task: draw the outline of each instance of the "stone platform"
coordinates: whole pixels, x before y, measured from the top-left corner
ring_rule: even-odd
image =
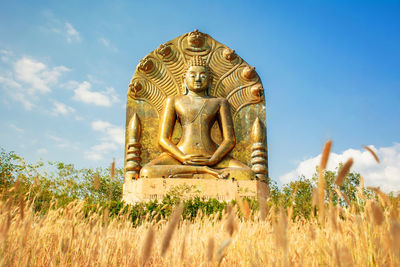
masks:
[[[255,180],[242,180],[192,179],[178,178],[180,179],[162,178],[155,178],[151,179],[141,178],[136,180],[125,181],[123,191],[124,192],[123,199],[126,203],[132,204],[138,202],[152,200],[156,199],[160,200],[168,193],[175,192],[184,196],[182,197],[189,197],[198,196],[203,197],[206,199],[215,198],[221,201],[230,201],[236,198],[237,194],[241,197],[255,197],[262,191],[267,192],[267,185],[263,182]]]

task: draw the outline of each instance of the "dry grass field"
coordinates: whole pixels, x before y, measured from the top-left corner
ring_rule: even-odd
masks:
[[[346,205],[335,205],[325,197],[325,184],[322,178],[329,155],[331,142],[326,142],[320,166],[319,182],[313,193],[313,204],[318,212],[313,212],[310,218],[293,217],[293,207],[282,209],[267,204],[268,195],[259,196],[259,211],[254,212],[250,209],[248,201],[238,198],[235,207],[228,206],[221,219],[218,214],[207,216],[200,214],[193,220],[182,218],[182,205],[174,206],[174,211],[168,220],[151,220],[149,214],[137,226],[133,227],[131,218],[126,213],[110,217],[108,209],[87,214],[84,208],[84,202],[75,201],[62,208],[51,208],[44,214],[35,211],[32,200],[26,202],[24,196],[1,197],[0,206],[0,266],[400,266],[400,196],[390,197],[375,187],[373,197],[365,195],[362,181],[356,192],[356,199]],[[338,172],[336,184],[341,186],[352,164],[352,158]],[[344,201],[348,201],[347,196],[337,188],[337,192]]]
[[[211,217],[190,221],[180,219],[181,207],[177,207],[169,221],[147,221],[137,227],[132,227],[132,222],[122,215],[113,219],[108,217],[106,211],[104,215],[93,214],[85,218],[81,203],[75,202],[64,208],[50,210],[45,216],[34,213],[28,203],[21,201],[14,204],[10,201],[0,202],[0,252],[1,266],[184,266],[379,266],[400,266],[400,238],[399,201],[391,201],[381,192],[377,201],[367,200],[365,211],[355,212],[354,206],[344,209],[325,205],[325,216],[315,217],[308,220],[291,220],[291,211],[264,210],[261,214],[251,214],[245,202],[241,204],[244,216],[237,216],[235,209],[228,209],[221,220]],[[360,192],[359,201],[364,201]]]

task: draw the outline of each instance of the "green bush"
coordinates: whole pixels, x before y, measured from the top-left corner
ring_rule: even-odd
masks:
[[[0,157],[0,191],[2,197],[17,200],[22,197],[26,200],[32,202],[36,211],[44,213],[51,207],[64,207],[73,201],[84,200],[84,208],[87,215],[93,212],[100,213],[106,213],[110,216],[129,216],[134,224],[141,223],[144,219],[159,220],[168,219],[174,207],[182,201],[184,205],[183,218],[192,220],[198,216],[209,216],[216,213],[220,219],[228,204],[235,206],[237,201],[221,202],[216,199],[207,199],[196,197],[187,199],[183,198],[184,192],[189,188],[181,187],[174,188],[160,201],[151,201],[139,203],[132,205],[125,205],[122,200],[123,170],[117,167],[112,178],[110,168],[78,169],[73,165],[60,162],[44,162],[40,161],[35,164],[27,164],[24,159],[13,152],[7,152],[1,148]],[[273,208],[277,210],[281,208],[292,210],[293,220],[300,217],[308,219],[314,210],[312,203],[312,196],[317,180],[318,169],[311,179],[302,177],[279,188],[275,181],[270,181],[270,186],[269,198],[266,204],[269,209]],[[360,184],[360,174],[354,173],[348,173],[343,186],[337,187],[334,183],[337,171],[325,171],[324,176],[326,184],[326,201],[330,201],[333,205],[348,206],[347,202],[338,195],[335,189],[339,189],[357,208],[366,203],[356,203],[356,193]],[[259,203],[254,199],[247,199],[251,210],[255,212],[259,210]],[[373,196],[372,192],[364,189],[364,195]]]

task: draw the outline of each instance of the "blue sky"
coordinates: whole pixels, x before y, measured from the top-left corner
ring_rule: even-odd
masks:
[[[126,95],[129,82],[139,60],[162,43],[195,29],[207,33],[233,49],[258,71],[266,91],[270,177],[280,183],[286,182],[301,174],[308,174],[313,171],[324,142],[329,138],[334,141],[331,167],[351,156],[355,158],[355,169],[364,175],[367,184],[394,190],[400,189],[400,52],[400,1],[168,1],[0,1],[0,107],[0,147],[15,151],[31,161],[40,159],[69,162],[81,167],[108,166],[114,157],[122,166]],[[369,144],[378,154],[382,161],[379,166],[362,147]]]

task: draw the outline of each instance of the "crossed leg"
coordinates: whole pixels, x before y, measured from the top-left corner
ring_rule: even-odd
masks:
[[[211,168],[207,166],[184,165],[180,162],[168,154],[164,152],[161,155],[148,163],[140,170],[140,178],[193,178],[193,174],[209,174],[219,179],[226,179],[229,177],[242,180],[247,180],[252,179],[253,173],[249,167],[237,160],[236,160],[229,156],[225,156],[223,160]]]

